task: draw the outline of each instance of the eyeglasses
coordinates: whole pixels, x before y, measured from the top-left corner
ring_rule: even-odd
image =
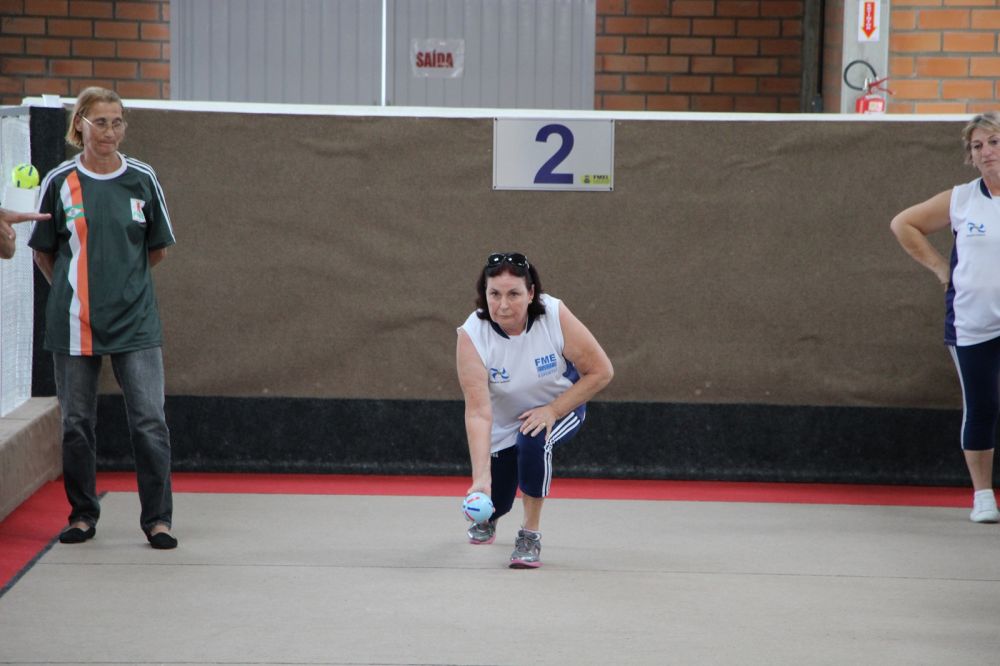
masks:
[[[525,255],[518,253],[493,253],[487,258],[486,269],[497,268],[506,263],[507,263],[521,270],[527,270],[530,265]]]
[[[101,133],[105,133],[110,129],[116,134],[121,134],[125,131],[127,124],[123,119],[116,119],[110,123],[104,118],[100,118],[95,121],[90,120],[81,114],[80,117],[93,128]]]

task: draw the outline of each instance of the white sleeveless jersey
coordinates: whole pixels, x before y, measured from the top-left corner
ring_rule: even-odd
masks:
[[[1000,336],[1000,199],[993,198],[981,178],[953,188],[950,203],[951,226],[954,237],[954,244],[951,257],[951,277],[946,297],[945,344],[964,346],[978,344]]]
[[[545,314],[530,321],[527,330],[520,335],[509,338],[493,321],[479,319],[474,311],[460,329],[468,334],[487,370],[492,412],[491,453],[514,446],[520,422],[517,417],[529,409],[547,404],[571,387],[580,378],[575,366],[563,357],[564,340],[559,317],[560,300],[543,293],[540,298],[546,309]]]

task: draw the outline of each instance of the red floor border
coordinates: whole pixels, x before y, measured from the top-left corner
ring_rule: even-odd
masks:
[[[829,484],[584,479],[556,478],[552,485],[552,499],[748,502],[945,507],[966,507],[971,505],[971,490],[967,488],[943,487],[849,485]],[[389,476],[381,475],[260,474],[173,473],[173,490],[179,493],[315,494],[410,496],[448,496],[460,498],[468,486],[468,477]],[[0,597],[53,541],[65,523],[68,509],[60,480],[45,485],[0,523]],[[131,472],[108,472],[98,474],[98,492],[136,492],[135,474]]]
[[[881,486],[830,484],[591,479],[557,478],[552,483],[552,498],[582,499],[653,500],[799,503],[961,507],[971,503],[971,489],[953,487]],[[269,474],[220,474],[178,473],[173,475],[173,487],[176,492],[274,494],[329,494],[415,496],[462,496],[468,487],[469,477],[389,476],[385,475]],[[135,491],[135,478],[132,472],[100,474],[101,489],[111,491]]]

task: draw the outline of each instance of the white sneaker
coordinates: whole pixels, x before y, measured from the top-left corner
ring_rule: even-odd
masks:
[[[970,514],[970,520],[977,523],[995,523],[1000,522],[1000,513],[997,506],[995,497],[992,490],[976,492],[974,496],[974,503],[973,508]]]

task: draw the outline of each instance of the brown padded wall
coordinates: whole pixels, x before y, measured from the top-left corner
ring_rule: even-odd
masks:
[[[367,117],[258,115],[137,109],[129,111],[129,134],[122,150],[153,165],[166,192],[178,243],[155,273],[164,323],[168,394],[453,400],[461,396],[454,373],[455,329],[472,310],[474,279],[490,250],[521,250],[538,267],[546,290],[563,299],[600,340],[616,366],[616,378],[602,400],[958,408],[959,392],[949,357],[942,346],[943,295],[934,277],[903,254],[887,226],[894,212],[977,175],[961,161],[960,122],[618,121],[616,127],[614,193],[553,193],[492,190],[492,120]],[[949,252],[951,235],[943,233],[937,245]]]

